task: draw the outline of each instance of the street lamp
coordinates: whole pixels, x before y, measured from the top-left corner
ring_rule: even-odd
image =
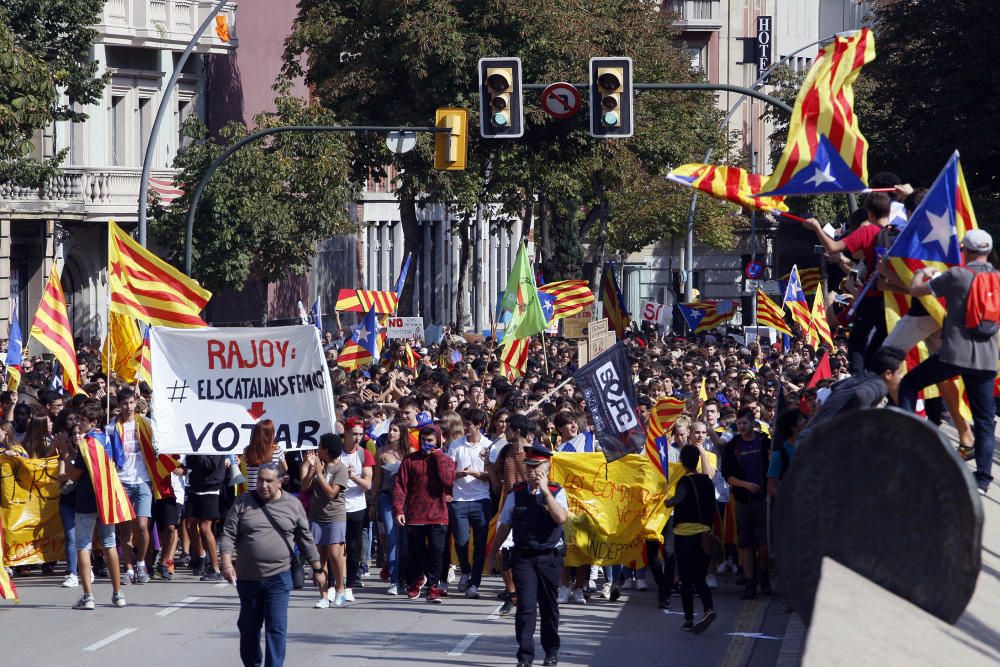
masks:
[[[685,285],[684,300],[689,303],[693,297],[693,283],[692,279],[693,263],[694,219],[698,194],[697,190],[692,196],[687,222],[687,232],[685,252]],[[858,30],[842,31],[805,45],[788,54],[762,72],[758,79],[752,84],[751,89],[758,90],[764,85],[771,74],[779,67],[798,54],[812,47],[832,41],[839,37],[850,37],[856,34]],[[748,96],[745,92],[733,105],[720,125],[720,130],[726,127]],[[849,207],[852,211],[857,208],[856,200],[853,194],[848,195]],[[708,163],[713,153],[713,147],[708,147],[702,163]]]

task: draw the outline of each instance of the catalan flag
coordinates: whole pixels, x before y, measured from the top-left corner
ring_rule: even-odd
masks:
[[[73,395],[83,393],[78,384],[79,373],[71,326],[67,314],[65,299],[60,280],[57,267],[54,265],[29,334],[49,350],[61,364],[64,388]]]
[[[763,325],[771,327],[780,333],[792,336],[792,332],[784,318],[784,311],[776,304],[758,287],[756,294],[756,307],[757,321],[758,325]]]
[[[374,307],[367,314],[339,354],[337,361],[339,366],[349,370],[353,370],[366,365],[378,362],[378,324]]]
[[[789,211],[788,207],[784,202],[784,197],[753,196],[760,192],[763,179],[761,175],[751,173],[739,167],[692,163],[682,165],[669,172],[666,178],[672,181],[706,193],[713,197],[734,203],[742,207],[751,209]]]
[[[5,358],[5,363],[7,371],[7,388],[11,391],[16,391],[20,383],[21,371],[23,363],[23,338],[17,315],[16,306],[12,310],[12,317],[8,337],[8,345]]]
[[[810,295],[814,293],[819,285],[822,281],[822,273],[819,267],[798,269],[799,282],[802,290],[806,295]],[[780,278],[779,283],[782,289],[787,289],[787,284],[790,279],[791,273],[789,272]]]
[[[929,267],[943,271],[962,263],[960,243],[966,232],[978,227],[959,159],[959,154],[956,150],[940,173],[911,217],[907,225],[897,237],[887,254],[889,266],[905,285],[909,285],[917,269]],[[939,322],[944,322],[945,308],[934,296],[925,296],[920,299],[930,314]]]
[[[647,434],[645,446],[645,453],[656,468],[666,476],[667,474],[663,455],[656,443],[656,438],[661,438],[670,432],[677,419],[685,409],[686,404],[683,399],[672,397],[662,397],[657,400],[649,414],[649,419],[646,430]]]
[[[809,327],[806,336],[806,343],[811,346],[814,350],[818,349],[819,345],[825,343],[831,349],[833,349],[833,343],[826,308],[824,293],[821,287],[815,292]]]
[[[832,149],[861,181],[867,182],[867,155],[868,143],[861,133],[853,107],[854,100],[853,85],[863,66],[875,58],[874,36],[870,29],[866,28],[838,38],[822,49],[801,87],[792,114],[785,148],[774,171],[759,190],[765,193],[776,191],[789,183],[796,174],[813,164],[822,135],[827,138]]]
[[[510,382],[525,374],[528,352],[530,345],[530,338],[517,338],[505,336],[504,343],[501,354],[501,372]]]
[[[421,358],[419,354],[415,352],[409,342],[404,342],[405,357],[405,363],[406,367],[412,370],[416,370],[418,363]]]
[[[107,437],[105,433],[95,430],[87,434],[81,449],[84,462],[92,481],[97,501],[99,522],[106,525],[112,525],[126,522],[136,518],[133,507],[118,476],[115,465],[112,461],[107,450]]]
[[[142,344],[138,353],[139,363],[139,379],[152,386],[151,367],[150,336],[150,328],[147,324],[144,329]]]
[[[196,282],[137,243],[114,222],[109,220],[109,252],[108,269],[111,299],[110,310],[157,326],[188,328],[207,326],[199,314],[211,297],[211,293],[203,288]]]
[[[383,291],[341,289],[334,309],[339,312],[367,312],[374,308],[377,314],[391,314],[398,308],[398,297],[395,292]]]
[[[545,284],[538,287],[538,291],[555,297],[553,321],[571,316],[581,312],[585,307],[594,303],[596,299],[589,286],[589,280],[565,280]]]
[[[108,333],[105,339],[102,351],[102,365],[108,376],[113,370],[122,381],[130,384],[135,382],[140,368],[143,340],[136,321],[132,318],[117,312],[110,312]]]
[[[609,325],[615,332],[619,340],[624,339],[624,333],[629,327],[631,322],[629,314],[625,309],[624,300],[615,275],[614,262],[609,261],[605,265],[602,274],[600,291],[604,314],[609,321]]]
[[[694,333],[700,333],[710,331],[732,320],[736,313],[735,302],[731,300],[720,300],[718,301],[702,301],[676,304],[679,311],[684,318],[690,330]]]
[[[784,296],[783,307],[791,313],[793,322],[800,327],[803,332],[807,332],[809,328],[810,316],[810,311],[807,300],[800,281],[798,270],[794,264],[790,273]]]
[[[18,604],[19,599],[16,587],[9,575],[4,567],[5,563],[3,557],[7,553],[6,546],[4,541],[2,521],[0,521],[0,598],[7,600],[12,600]]]

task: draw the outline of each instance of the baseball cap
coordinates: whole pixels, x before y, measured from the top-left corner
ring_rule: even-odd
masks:
[[[993,240],[989,233],[981,229],[970,229],[964,236],[961,243],[962,248],[977,253],[987,253],[991,251],[993,247]]]

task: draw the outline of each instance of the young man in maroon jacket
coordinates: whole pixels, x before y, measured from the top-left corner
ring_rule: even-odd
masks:
[[[451,495],[455,474],[455,463],[441,451],[441,433],[435,426],[424,426],[419,433],[420,450],[412,453],[406,457],[400,467],[395,483],[393,503],[393,513],[398,524],[406,530],[409,553],[408,564],[408,599],[417,599],[424,584],[428,585],[427,602],[442,603],[443,593],[437,586],[442,566],[446,544],[448,513],[446,497]]]

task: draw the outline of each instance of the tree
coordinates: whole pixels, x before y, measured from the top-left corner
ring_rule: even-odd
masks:
[[[521,56],[526,82],[585,81],[591,55],[629,55],[635,59],[636,81],[695,80],[688,58],[671,43],[671,16],[649,0],[585,0],[574,3],[527,0],[517,3],[416,0],[400,3],[372,3],[366,0],[301,0],[299,16],[287,41],[285,76],[304,76],[319,100],[346,122],[373,124],[428,124],[438,106],[477,107],[477,60],[500,54]],[[718,140],[718,119],[710,94],[656,93],[637,98],[637,136],[630,140],[593,141],[587,134],[586,112],[565,121],[554,121],[541,112],[536,95],[526,95],[526,133],[521,141],[482,140],[473,131],[466,172],[441,174],[431,169],[429,138],[421,138],[416,151],[395,158],[406,251],[418,256],[422,239],[416,213],[417,198],[449,203],[462,221],[468,219],[480,198],[498,205],[486,211],[496,220],[515,215],[530,223],[536,212],[550,235],[577,220],[577,234],[559,234],[567,258],[556,261],[556,276],[579,264],[579,246],[571,240],[602,231],[615,215],[626,218],[628,211],[615,212],[608,206],[613,193],[628,186],[635,171],[622,168],[634,160],[642,164],[649,178],[660,176],[668,165],[686,162]],[[355,146],[354,177],[359,182],[393,162],[378,139],[360,139]],[[412,312],[412,287],[410,282],[401,299],[401,312]],[[469,127],[478,127],[478,115],[471,113]]]
[[[103,0],[6,0],[0,7],[0,105],[0,181],[10,180],[29,185],[41,185],[52,173],[65,156],[65,151],[49,160],[35,161],[28,157],[34,148],[32,136],[55,121],[81,122],[88,117],[76,107],[99,101],[110,75],[97,76],[100,64],[90,60],[89,51],[98,33],[88,26],[98,23],[104,4]]]
[[[209,290],[241,289],[251,275],[271,283],[290,274],[301,275],[308,268],[316,242],[354,230],[349,214],[349,207],[358,194],[349,177],[350,158],[344,137],[329,133],[285,133],[252,142],[232,155],[214,174],[198,206],[193,237],[193,273]],[[173,165],[181,169],[176,181],[185,193],[166,208],[155,201],[150,210],[152,236],[177,265],[183,256],[186,220],[194,189],[210,163],[230,145],[250,134],[246,127],[235,121],[226,125],[221,133],[224,144],[208,141],[208,130],[198,118],[190,118],[183,131],[195,142],[180,152]],[[254,120],[258,129],[287,125],[338,125],[337,119],[315,104],[306,104],[282,91],[276,101],[276,112],[257,115]]]

